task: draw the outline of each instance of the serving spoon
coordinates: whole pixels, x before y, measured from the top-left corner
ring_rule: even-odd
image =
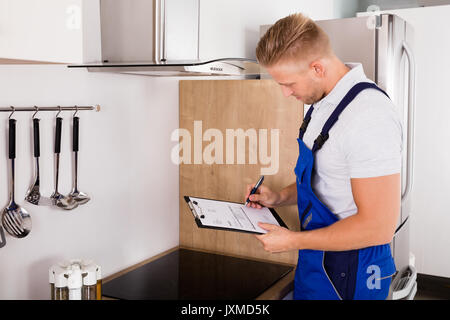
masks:
[[[39,168],[40,146],[39,123],[40,119],[34,118],[33,114],[33,145],[35,161],[35,178],[34,183],[30,187],[26,195],[25,200],[32,204],[37,205],[52,205],[51,199],[47,197],[43,197],[40,192],[40,172]]]

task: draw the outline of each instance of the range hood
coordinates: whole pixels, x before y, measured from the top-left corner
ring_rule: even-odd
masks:
[[[100,0],[101,61],[77,65],[69,65],[68,68],[85,68],[93,72],[108,72],[155,76],[234,76],[259,77],[260,69],[256,60],[245,58],[217,58],[202,62],[199,57],[200,13],[200,0],[135,0],[129,1],[107,0]]]
[[[91,72],[107,72],[128,74],[152,76],[156,77],[161,76],[233,76],[260,77],[260,68],[256,61],[243,58],[224,58],[207,61],[170,61],[157,63],[153,61],[131,62],[110,62],[96,63],[77,65],[69,65],[68,68],[86,68]]]

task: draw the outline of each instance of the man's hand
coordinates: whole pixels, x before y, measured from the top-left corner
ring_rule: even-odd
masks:
[[[258,223],[259,227],[269,232],[262,235],[256,235],[255,237],[263,244],[264,250],[268,251],[272,253],[289,251],[290,250],[297,249],[296,247],[297,243],[296,238],[299,232],[294,232],[282,227],[275,225],[264,223]]]
[[[273,208],[278,205],[280,198],[280,194],[271,190],[268,186],[261,185],[257,190],[255,194],[251,195],[249,199],[251,201],[246,205],[249,207],[261,209],[264,206],[269,208]],[[245,200],[249,197],[251,191],[255,184],[247,184],[247,190]]]

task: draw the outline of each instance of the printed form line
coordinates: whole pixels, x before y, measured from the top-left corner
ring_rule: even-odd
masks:
[[[252,222],[251,221],[248,217],[246,213],[245,212],[242,207],[239,207],[243,213],[244,215],[252,226],[253,230],[257,230],[256,229]]]

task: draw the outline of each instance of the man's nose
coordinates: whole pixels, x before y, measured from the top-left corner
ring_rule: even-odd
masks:
[[[284,96],[287,97],[291,96],[293,92],[294,91],[289,88],[285,86],[282,86],[282,91]]]

